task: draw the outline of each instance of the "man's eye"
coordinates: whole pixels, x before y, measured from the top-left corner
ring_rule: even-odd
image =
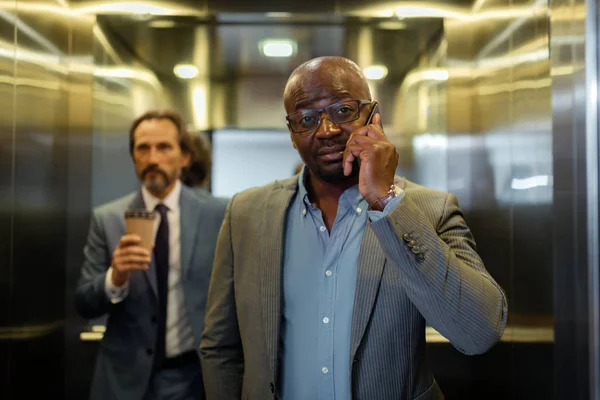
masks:
[[[339,114],[345,114],[352,113],[353,111],[353,109],[347,106],[345,106],[341,108],[336,112]]]

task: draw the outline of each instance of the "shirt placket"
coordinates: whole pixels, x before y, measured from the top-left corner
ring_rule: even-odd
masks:
[[[319,287],[319,314],[314,317],[319,318],[318,324],[317,349],[319,364],[318,366],[319,370],[314,372],[319,374],[318,399],[333,399],[333,390],[334,386],[333,375],[333,352],[331,335],[332,331],[333,311],[335,291],[335,272],[330,267],[330,261],[331,239],[324,223],[321,212],[317,209],[313,209],[315,225],[320,239],[324,249],[326,249],[323,266],[319,269],[319,273],[322,274]]]
[[[325,230],[322,237],[324,241],[326,250],[323,266],[321,270],[321,280],[319,310],[318,350],[320,365],[321,385],[319,385],[319,399],[335,399],[335,369],[338,367],[334,365],[335,315],[335,299],[337,290],[339,262],[343,248],[343,244],[349,231],[348,221],[342,221],[348,217],[346,210],[341,207],[338,210],[338,215],[330,236]],[[318,232],[323,232],[321,227]]]

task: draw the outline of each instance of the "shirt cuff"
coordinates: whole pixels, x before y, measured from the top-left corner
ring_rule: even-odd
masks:
[[[129,288],[129,282],[127,282],[123,285],[119,287],[115,286],[112,281],[112,267],[110,267],[106,273],[105,284],[105,291],[107,296],[111,302],[111,303],[116,304],[124,300],[128,294]]]
[[[367,214],[371,222],[376,222],[381,219],[385,217],[391,213],[401,200],[403,198],[404,192],[402,189],[399,194],[396,195],[385,207],[382,211],[372,210],[368,210]]]

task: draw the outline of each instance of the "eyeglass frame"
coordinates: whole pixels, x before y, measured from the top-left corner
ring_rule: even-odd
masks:
[[[338,105],[342,103],[353,102],[357,102],[359,109],[359,111],[356,118],[343,123],[341,124],[346,124],[351,123],[359,119],[361,115],[360,110],[361,107],[367,104],[375,104],[372,108],[368,117],[366,125],[368,125],[372,119],[374,112],[377,107],[378,103],[376,100],[360,100],[355,99],[351,100],[345,100],[334,103],[326,107],[319,109],[313,109],[303,110],[297,111],[286,116],[286,122],[289,130],[294,133],[300,135],[306,135],[315,131],[318,130],[323,120],[321,116],[322,113],[325,112],[328,118],[332,123],[336,125],[341,125],[332,121],[328,111],[332,107]],[[306,111],[314,111],[318,112],[319,119],[316,127],[310,130],[299,132],[294,131],[291,125],[290,120],[290,116],[296,114],[305,112]]]

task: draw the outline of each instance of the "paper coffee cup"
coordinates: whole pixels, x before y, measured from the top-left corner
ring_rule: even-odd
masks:
[[[146,248],[151,253],[154,245],[154,235],[155,213],[144,210],[129,210],[125,212],[125,222],[126,234],[136,234],[141,238],[141,242],[140,246]]]

